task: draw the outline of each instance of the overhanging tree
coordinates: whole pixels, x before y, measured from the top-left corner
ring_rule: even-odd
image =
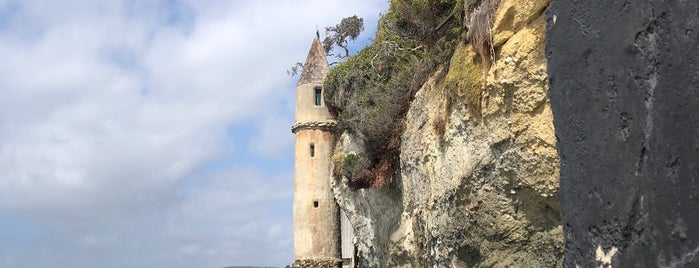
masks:
[[[350,17],[343,18],[339,24],[332,26],[325,27],[326,32],[326,36],[323,41],[323,46],[327,55],[335,56],[339,59],[345,59],[349,57],[349,50],[348,46],[350,41],[354,42],[364,28],[363,23],[363,19],[354,15]],[[338,47],[344,49],[344,54],[337,54],[331,53],[333,47]]]

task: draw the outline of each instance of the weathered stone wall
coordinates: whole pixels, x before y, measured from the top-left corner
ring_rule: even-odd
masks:
[[[294,250],[296,259],[304,259],[340,257],[340,245],[339,208],[335,202],[330,183],[331,174],[330,167],[330,161],[332,154],[333,133],[328,131],[312,129],[301,129],[296,134],[295,169],[294,220]],[[310,144],[314,144],[314,156],[311,156]]]
[[[342,268],[342,261],[339,259],[301,259],[299,260],[295,260],[292,266],[294,268]]]
[[[547,49],[551,99],[561,165],[561,199],[565,238],[566,266],[571,267],[655,267],[699,267],[699,121],[699,1],[623,1],[591,0],[587,1],[554,1],[547,14]]]
[[[358,253],[361,267],[555,267],[561,265],[563,253],[558,196],[559,159],[556,154],[552,115],[548,98],[548,86],[544,48],[545,19],[543,14],[550,0],[504,0],[497,12],[493,32],[495,43],[493,65],[487,72],[484,89],[475,96],[482,109],[481,114],[473,114],[466,96],[449,93],[443,74],[460,84],[459,79],[475,79],[477,85],[481,84],[482,72],[470,45],[460,44],[450,63],[445,63],[419,91],[411,104],[406,120],[406,130],[402,137],[400,167],[388,185],[378,189],[349,190],[346,179],[335,182],[333,186],[337,200],[350,218],[358,237]],[[363,154],[362,138],[345,133],[337,144],[336,152]],[[465,75],[476,66],[476,78]],[[444,132],[439,129],[440,122],[444,122]]]

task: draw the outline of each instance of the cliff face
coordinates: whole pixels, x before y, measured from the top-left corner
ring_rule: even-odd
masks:
[[[348,186],[348,178],[338,178],[332,183],[335,197],[355,228],[360,267],[472,267],[478,265],[489,267],[552,267],[561,265],[563,256],[561,214],[558,196],[559,167],[548,88],[547,64],[544,52],[546,23],[544,13],[550,0],[503,0],[496,11],[492,28],[492,62],[481,62],[473,47],[460,39],[450,60],[437,67],[430,78],[419,89],[410,103],[401,140],[398,166],[389,182],[382,187],[353,190]],[[334,156],[364,155],[367,145],[361,133],[347,132],[342,134],[336,145]]]
[[[548,13],[549,25],[547,47],[551,80],[551,92],[561,165],[561,200],[566,240],[566,266],[590,267],[600,265],[619,267],[699,267],[699,189],[699,111],[699,67],[696,60],[699,47],[699,1],[652,1],[555,1]]]

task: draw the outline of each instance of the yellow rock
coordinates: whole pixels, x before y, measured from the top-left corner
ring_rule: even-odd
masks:
[[[517,32],[542,14],[551,1],[552,0],[503,0],[495,16],[493,27],[493,43],[494,47],[498,47],[504,43],[508,39]]]

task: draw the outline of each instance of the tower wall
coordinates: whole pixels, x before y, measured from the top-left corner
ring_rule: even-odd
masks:
[[[295,122],[291,130],[296,134],[295,155],[295,175],[294,214],[294,267],[312,268],[341,267],[341,260],[340,210],[333,196],[331,185],[331,169],[332,149],[336,122],[327,110],[322,95],[322,83],[329,69],[322,46],[318,40],[314,40],[302,74],[296,89],[296,99]]]
[[[333,133],[317,129],[301,129],[296,134],[295,171],[294,220],[294,245],[295,259],[299,260],[308,259],[339,259],[340,253],[340,245],[339,208],[334,199],[330,183],[330,163],[332,151]],[[310,157],[310,144],[314,144],[314,156]]]
[[[334,121],[333,116],[329,113],[322,97],[321,98],[321,106],[315,105],[315,89],[318,88],[322,90],[322,84],[316,83],[307,83],[309,84],[298,85],[296,91],[296,99],[295,118],[297,123],[320,121]]]

